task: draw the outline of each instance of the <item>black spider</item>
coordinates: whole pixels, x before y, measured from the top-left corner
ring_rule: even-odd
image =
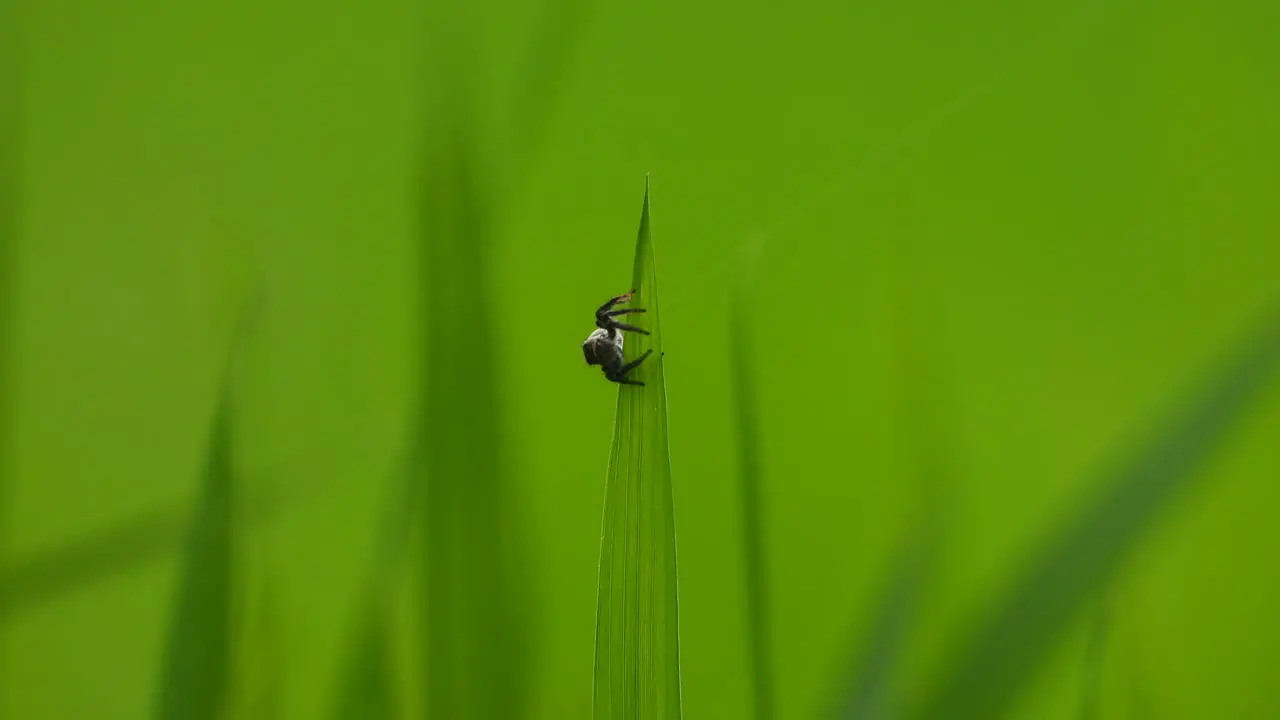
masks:
[[[582,345],[587,365],[600,365],[607,379],[616,383],[644,386],[643,382],[625,378],[627,373],[639,365],[651,354],[652,350],[648,350],[638,358],[628,363],[624,363],[622,331],[629,331],[649,335],[648,331],[635,326],[616,321],[614,318],[624,314],[645,312],[645,308],[629,308],[613,310],[613,306],[619,303],[629,301],[635,291],[613,297],[596,311],[596,328]]]

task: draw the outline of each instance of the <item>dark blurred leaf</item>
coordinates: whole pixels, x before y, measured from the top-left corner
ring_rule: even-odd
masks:
[[[526,713],[526,608],[530,587],[519,574],[525,568],[523,530],[511,509],[501,421],[501,398],[496,387],[499,360],[513,358],[496,337],[498,325],[489,287],[493,180],[480,177],[474,106],[473,27],[449,14],[438,23],[431,90],[420,191],[421,311],[426,330],[426,353],[422,393],[416,405],[416,438],[425,488],[425,571],[419,576],[426,613],[426,707],[430,717],[517,720]],[[466,8],[452,4],[441,10],[461,14]]]
[[[379,593],[361,607],[352,647],[348,650],[334,715],[335,720],[382,720],[395,717],[395,697],[392,674],[389,619],[390,611],[385,605],[385,597],[380,594],[382,589],[371,584]]]
[[[9,430],[11,416],[14,411],[12,369],[12,360],[16,345],[15,331],[13,319],[19,222],[22,141],[20,135],[22,120],[19,83],[22,78],[19,53],[23,45],[19,34],[22,26],[17,15],[18,1],[0,3],[0,568],[7,558],[9,505],[7,501],[12,442]],[[0,611],[0,647],[4,644],[4,614]],[[0,695],[0,715],[4,714],[5,699]],[[0,583],[0,594],[5,586]]]
[[[227,683],[231,632],[229,610],[232,576],[233,490],[231,409],[224,390],[224,399],[220,401],[209,446],[203,496],[189,531],[174,615],[170,626],[165,663],[162,672],[157,717],[163,720],[211,720],[222,717]]]
[[[194,516],[184,506],[172,505],[143,512],[134,517],[68,542],[64,546],[0,565],[0,620],[43,605],[68,594],[85,590],[102,580],[135,570],[149,562],[154,562],[181,546]],[[242,512],[241,529],[246,532],[255,530],[276,519],[285,508],[285,497],[273,493],[255,495]],[[288,494],[288,509],[296,510],[314,488],[298,488]]]
[[[355,610],[350,643],[343,657],[343,668],[333,712],[334,720],[350,720],[390,718],[396,714],[395,691],[392,681],[391,636],[391,599],[395,582],[403,573],[403,560],[410,541],[415,508],[422,502],[418,494],[423,485],[414,475],[414,469],[422,467],[420,459],[412,458],[408,464],[409,472],[402,468],[393,474],[381,529],[381,536],[369,564],[370,570],[361,601]]]
[[[171,551],[179,545],[189,524],[189,513],[183,508],[175,506],[150,511],[100,532],[91,533],[64,546],[0,568],[0,619],[22,610],[40,606],[64,594],[88,587],[98,581],[129,570]]]
[[[4,501],[10,462],[8,424],[13,410],[11,368],[16,340],[13,320],[19,228],[19,212],[21,205],[22,142],[21,71],[19,53],[22,47],[17,2],[0,3],[0,563],[5,559],[7,505]]]
[[[1081,677],[1081,695],[1079,717],[1083,720],[1096,720],[1100,715],[1099,699],[1102,668],[1105,656],[1110,626],[1110,614],[1108,605],[1105,600],[1094,613],[1084,653]]]
[[[937,299],[928,280],[921,277],[913,256],[920,251],[909,238],[893,245],[885,270],[892,299],[892,378],[897,389],[903,440],[912,465],[918,500],[915,517],[907,524],[907,535],[884,577],[862,635],[850,645],[848,671],[838,684],[834,717],[855,720],[880,720],[901,717],[902,699],[897,692],[903,658],[938,558],[938,546],[945,532],[943,493],[952,476],[946,446],[950,437],[942,379],[946,353],[936,340],[938,330],[925,321],[938,315],[929,311]]]
[[[516,86],[517,94],[514,105],[520,119],[516,124],[517,132],[508,158],[514,166],[511,176],[515,186],[523,183],[540,147],[546,138],[547,129],[554,116],[554,109],[572,55],[593,7],[591,0],[551,0],[540,5],[541,15],[533,33],[531,45],[524,55],[522,66],[525,73]]]
[[[188,531],[174,607],[161,674],[156,714],[161,720],[196,720],[221,718],[226,711],[232,644],[231,602],[235,591],[233,562],[236,521],[234,508],[236,487],[233,446],[233,400],[251,320],[257,320],[255,303],[238,320],[236,333],[222,379],[208,446],[202,494]]]
[[[239,720],[274,720],[280,717],[286,658],[282,653],[281,622],[278,614],[277,595],[272,589],[272,576],[268,573],[252,613],[246,621],[243,636],[232,669],[234,675],[231,708],[225,716]]]
[[[647,310],[631,317],[634,324],[651,331],[652,335],[628,334],[624,347],[628,362],[652,349],[652,355],[627,376],[645,383],[644,387],[618,384],[615,430],[607,479],[599,572],[596,634],[594,716],[597,720],[672,720],[681,717],[676,541],[667,430],[667,406],[655,252],[650,234],[648,179],[637,240],[632,286],[636,291],[629,306]]]
[[[847,677],[841,687],[833,717],[855,720],[884,720],[898,716],[897,699],[892,695],[893,683],[907,637],[921,600],[929,564],[928,547],[923,537],[929,530],[919,527],[919,534],[909,538],[903,550],[899,552],[886,578],[877,603],[873,607],[865,634],[853,645]]]
[[[1218,449],[1231,435],[1280,368],[1280,315],[1269,317],[1265,326],[1192,400],[1186,409],[1172,416],[1153,439],[1103,485],[1103,492],[1068,523],[1023,571],[1011,588],[993,603],[991,612],[949,661],[937,687],[928,693],[913,718],[989,719],[1003,717],[1083,608],[1113,579],[1122,562],[1169,506],[1183,495],[1212,452]]]
[[[752,266],[745,266],[740,270],[731,312],[730,364],[736,422],[741,520],[748,629],[748,649],[754,704],[754,715],[757,720],[771,720],[774,716],[773,678],[770,663],[772,657],[771,626],[765,532],[762,514],[760,455],[752,344],[749,319],[752,296],[750,288]]]

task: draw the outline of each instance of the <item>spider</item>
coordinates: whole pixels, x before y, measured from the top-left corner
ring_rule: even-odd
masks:
[[[650,334],[647,330],[615,320],[615,316],[645,312],[645,308],[629,308],[613,310],[613,306],[619,303],[629,301],[636,291],[632,291],[614,297],[597,309],[595,322],[597,327],[582,344],[585,358],[588,365],[600,365],[607,379],[615,383],[644,386],[644,382],[629,379],[625,377],[627,373],[642,363],[651,353],[651,349],[633,361],[624,364],[622,331],[637,332],[646,335]]]

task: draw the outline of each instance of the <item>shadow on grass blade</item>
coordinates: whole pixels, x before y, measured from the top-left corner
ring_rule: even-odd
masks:
[[[730,367],[736,420],[741,521],[748,630],[748,650],[755,720],[772,720],[774,713],[770,612],[765,533],[762,517],[761,479],[757,409],[749,316],[751,275],[754,269],[748,257],[741,268],[731,307]]]
[[[1280,316],[1278,312],[1181,412],[1105,484],[1102,494],[1081,510],[1020,575],[1014,584],[994,604],[991,613],[945,667],[939,685],[930,692],[912,717],[988,720],[1005,716],[1016,699],[1078,615],[1114,578],[1117,568],[1168,507],[1187,491],[1196,473],[1242,421],[1265,387],[1280,371]]]
[[[237,376],[242,364],[251,315],[241,315],[219,393],[207,454],[201,497],[188,531],[177,596],[169,629],[155,712],[159,720],[213,720],[223,717],[228,697],[232,645],[231,600],[234,587],[235,494],[236,490],[233,445],[233,410]],[[249,310],[254,313],[260,308],[254,303]]]
[[[624,348],[628,362],[652,349],[652,355],[629,375],[645,386],[619,385],[613,442],[606,484],[598,588],[593,711],[595,720],[672,720],[681,717],[676,546],[667,425],[667,406],[655,255],[650,233],[648,178],[635,253],[632,307],[647,309],[630,321],[651,332],[650,336],[627,332]]]

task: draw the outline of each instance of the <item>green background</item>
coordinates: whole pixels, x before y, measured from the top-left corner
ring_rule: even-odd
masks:
[[[489,302],[494,311],[503,458],[528,539],[531,718],[590,716],[596,579],[604,482],[616,390],[580,360],[593,309],[628,283],[645,173],[649,173],[661,297],[678,540],[683,709],[689,718],[750,718],[728,316],[740,254],[757,261],[750,304],[779,718],[816,717],[829,706],[919,502],[920,422],[935,429],[946,475],[942,567],[911,636],[905,696],[927,686],[955,642],[1037,547],[1202,372],[1239,342],[1280,292],[1280,86],[1279,5],[1245,0],[1124,0],[1114,3],[968,2],[602,3],[569,11],[563,72],[533,91],[524,81],[552,56],[531,54],[542,5],[474,3],[475,64],[450,68],[481,100],[475,125],[491,180],[509,190],[495,207]],[[267,296],[238,418],[239,460],[249,495],[279,497],[279,509],[241,534],[236,609],[245,630],[233,666],[266,717],[327,718],[414,408],[419,344],[415,209],[431,24],[449,16],[405,2],[162,2],[15,4],[23,49],[4,74],[21,83],[18,142],[6,139],[20,182],[20,232],[6,263],[3,528],[5,562],[0,715],[16,718],[143,718],[152,712],[178,570],[180,525],[197,493],[221,371],[243,297],[261,284]],[[1277,577],[1280,386],[1267,396],[1107,590],[1105,652],[1090,666],[1085,616],[1015,704],[1018,718],[1078,718],[1086,672],[1097,669],[1100,718],[1280,718],[1274,659],[1280,644]],[[400,613],[398,681],[415,683],[409,613]],[[66,548],[102,550],[77,565]]]

